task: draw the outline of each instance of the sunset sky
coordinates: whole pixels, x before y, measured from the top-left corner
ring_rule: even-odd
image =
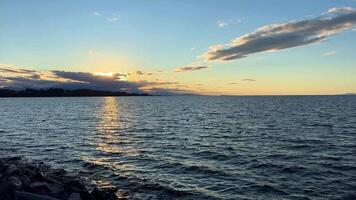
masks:
[[[93,89],[156,92],[182,92],[215,95],[223,94],[227,95],[320,94],[356,93],[356,0],[306,0],[302,1],[270,0],[222,0],[218,1],[198,0],[125,0],[60,0],[0,0],[0,88],[48,88],[52,87],[79,88],[87,87]]]

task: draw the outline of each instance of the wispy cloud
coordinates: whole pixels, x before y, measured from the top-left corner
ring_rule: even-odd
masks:
[[[230,24],[228,22],[223,20],[220,20],[216,22],[218,26],[218,27],[222,28],[227,26]]]
[[[342,8],[333,8],[322,14],[320,16],[309,19],[298,21],[292,21],[287,23],[266,25],[258,29],[254,32],[246,34],[233,40],[230,45],[214,45],[204,55],[205,60],[220,60],[225,61],[243,58],[255,53],[281,50],[306,45],[323,41],[328,37],[346,30],[352,29],[356,24],[356,9],[349,7],[344,7]]]
[[[106,17],[106,20],[110,22],[115,22],[119,20],[119,15],[118,15],[114,13],[115,14],[110,15],[112,16]]]
[[[332,56],[336,54],[336,51],[331,51],[323,53],[323,56]]]
[[[106,21],[111,22],[117,22],[120,18],[120,16],[118,14],[114,13],[113,13],[110,15],[103,14],[99,12],[95,11],[91,14],[95,15],[93,16],[102,17],[106,19]]]
[[[183,67],[180,67],[175,69],[175,72],[187,72],[201,70],[208,68],[208,66],[187,66]]]
[[[95,11],[94,10],[93,15],[97,16],[101,16],[101,13]]]
[[[250,82],[254,82],[258,80],[248,78],[247,79],[243,79],[240,81]]]
[[[222,20],[218,20],[216,23],[218,27],[222,28],[226,27],[230,25],[241,23],[244,19],[243,17],[241,18],[234,19]]]

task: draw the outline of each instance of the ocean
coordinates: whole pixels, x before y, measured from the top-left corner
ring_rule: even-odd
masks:
[[[77,97],[55,98],[0,98],[0,153],[4,156],[12,156],[21,155],[29,159],[40,160],[59,168],[64,168],[84,176],[90,182],[103,187],[119,187],[121,195],[131,199],[302,199],[356,199],[356,96],[243,96],[158,96],[136,97]]]

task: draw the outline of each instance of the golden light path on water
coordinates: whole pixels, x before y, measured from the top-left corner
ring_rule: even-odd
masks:
[[[126,144],[131,144],[130,139],[127,135],[123,135],[120,131],[122,125],[120,122],[120,114],[126,116],[122,113],[120,113],[120,107],[118,102],[118,98],[114,97],[104,97],[100,110],[98,113],[98,125],[96,126],[97,132],[94,141],[92,144],[97,149],[95,150],[103,153],[103,156],[87,157],[82,157],[83,160],[89,163],[109,168],[115,171],[126,172],[124,173],[129,174],[134,170],[134,166],[130,163],[120,161],[120,157],[131,157],[137,155],[137,150],[132,146]],[[103,187],[113,185],[109,182],[104,180],[94,181],[95,184]]]

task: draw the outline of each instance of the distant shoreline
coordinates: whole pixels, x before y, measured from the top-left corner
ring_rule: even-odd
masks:
[[[315,96],[356,96],[356,93],[334,94],[275,94],[277,95],[264,94],[258,95],[254,94],[248,95],[250,94],[234,95],[206,95],[189,93],[165,94],[158,94],[136,93],[132,93],[120,91],[107,91],[84,89],[80,89],[72,90],[57,88],[52,88],[48,89],[39,89],[41,90],[33,89],[16,90],[8,89],[0,89],[0,98],[16,98],[39,97],[123,97],[128,96],[126,97],[139,96],[204,96],[227,97],[285,97],[292,97]]]
[[[27,89],[18,91],[14,90],[4,89],[0,89],[0,97],[6,98],[27,97],[90,97],[111,96],[150,96],[149,94],[143,93],[134,93],[122,92],[106,91],[90,90],[86,89],[68,90],[64,89],[50,88],[52,89],[43,90]]]

